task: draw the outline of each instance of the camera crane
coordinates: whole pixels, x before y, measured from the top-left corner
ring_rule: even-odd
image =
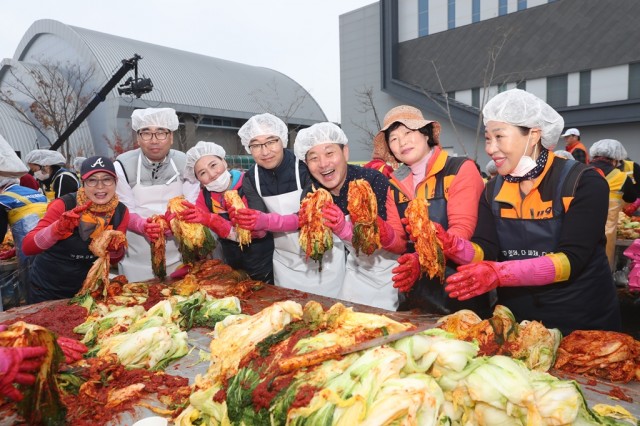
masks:
[[[129,77],[123,84],[118,87],[118,94],[132,94],[139,98],[142,94],[150,92],[153,88],[153,84],[149,78],[138,78],[138,61],[143,58],[136,53],[132,58],[122,60],[122,65],[102,88],[87,105],[83,111],[78,115],[58,139],[50,146],[49,150],[57,150],[69,137],[98,105],[105,100],[107,95],[120,81],[129,71],[134,70],[135,77]]]

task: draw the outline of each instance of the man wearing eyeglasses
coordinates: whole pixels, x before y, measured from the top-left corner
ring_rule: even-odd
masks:
[[[160,233],[159,225],[147,221],[152,215],[165,213],[168,201],[172,198],[183,195],[191,202],[195,202],[199,191],[198,185],[183,179],[182,175],[186,162],[186,155],[182,152],[171,149],[173,142],[173,132],[178,129],[179,123],[175,110],[171,108],[148,108],[134,111],[132,115],[132,128],[136,132],[139,148],[119,155],[116,160],[116,171],[119,177],[116,190],[119,198],[129,209],[131,215],[127,235],[129,245],[127,253],[119,266],[119,272],[127,277],[129,281],[142,281],[154,278],[151,266],[151,254],[149,244],[159,237]],[[167,273],[173,272],[180,264],[180,257],[176,241],[168,236],[166,244],[166,263]]]
[[[249,208],[230,212],[233,222],[246,229],[273,232],[275,251],[264,256],[273,256],[274,283],[278,286],[300,290],[329,297],[336,297],[342,285],[346,265],[342,243],[336,238],[333,250],[324,254],[321,271],[318,262],[307,260],[304,250],[299,245],[298,216],[302,194],[311,184],[311,179],[306,165],[295,157],[291,151],[285,149],[288,142],[288,128],[284,122],[271,114],[266,113],[251,117],[238,132],[242,144],[255,160],[256,166],[246,172],[242,186]]]

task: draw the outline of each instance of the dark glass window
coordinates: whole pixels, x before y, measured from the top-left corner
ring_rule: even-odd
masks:
[[[425,36],[429,34],[429,0],[418,0],[418,36]]]
[[[567,106],[567,96],[568,78],[567,74],[557,76],[547,77],[547,103],[554,108]]]

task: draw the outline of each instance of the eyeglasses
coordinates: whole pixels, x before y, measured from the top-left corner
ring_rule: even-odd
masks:
[[[115,179],[111,177],[108,177],[103,179],[91,178],[84,180],[84,185],[88,186],[89,187],[96,187],[100,185],[98,184],[101,184],[107,187],[113,186],[115,183]]]
[[[154,135],[158,141],[162,141],[167,139],[168,135],[172,132],[166,131],[158,131],[154,132],[150,131],[142,131],[138,133],[138,134],[143,141],[148,141],[152,139]]]
[[[271,139],[273,140],[268,140],[267,142],[260,144],[255,144],[249,145],[249,148],[250,152],[254,153],[262,150],[262,148],[266,148],[269,150],[273,150],[278,145],[279,141],[279,139]]]

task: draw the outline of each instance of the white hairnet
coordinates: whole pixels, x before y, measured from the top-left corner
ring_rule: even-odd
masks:
[[[322,123],[317,123],[308,128],[302,129],[298,133],[294,143],[294,152],[297,158],[305,162],[307,152],[316,145],[331,143],[346,145],[348,142],[346,135],[341,128],[334,124],[329,122],[324,122]]]
[[[494,175],[498,173],[496,165],[494,160],[490,160],[487,164],[485,168],[486,173],[490,175]]]
[[[83,161],[84,161],[88,158],[79,156],[75,158],[72,163],[72,166],[74,170],[79,172]]]
[[[183,175],[184,178],[192,182],[197,182],[194,169],[196,162],[201,158],[205,156],[217,156],[224,160],[226,153],[223,147],[213,142],[199,141],[196,145],[188,150],[186,154],[186,163]]]
[[[25,158],[25,162],[28,164],[33,163],[42,166],[65,165],[66,161],[65,157],[57,151],[50,150],[44,149],[38,149],[30,152],[26,154]]]
[[[575,160],[575,159],[571,153],[565,150],[557,150],[553,152],[555,153],[554,154],[559,157],[571,160]]]
[[[610,139],[604,139],[596,142],[590,147],[589,153],[591,157],[595,157],[599,156],[608,158],[620,161],[627,158],[627,154],[626,150],[620,142],[616,140]]]
[[[244,147],[249,154],[250,152],[248,145],[252,139],[258,136],[262,136],[271,135],[279,137],[285,148],[288,144],[288,129],[286,124],[279,118],[269,113],[264,113],[252,117],[239,129],[238,134]]]
[[[504,122],[512,125],[530,128],[539,128],[541,132],[542,145],[549,150],[553,150],[557,144],[560,135],[564,126],[564,119],[553,108],[536,96],[528,92],[518,89],[512,89],[498,94],[487,102],[483,109],[483,118],[485,126],[490,121],[495,121]]]
[[[132,121],[132,129],[135,131],[148,127],[156,127],[165,128],[171,131],[177,130],[179,126],[179,121],[176,112],[173,108],[148,108],[142,109],[134,110],[131,117]]]
[[[5,139],[0,134],[0,176],[13,177],[19,177],[28,172],[28,168],[24,164],[17,155],[13,149]]]
[[[0,188],[2,188],[8,185],[13,184],[19,184],[20,180],[19,178],[13,177],[0,177]]]

